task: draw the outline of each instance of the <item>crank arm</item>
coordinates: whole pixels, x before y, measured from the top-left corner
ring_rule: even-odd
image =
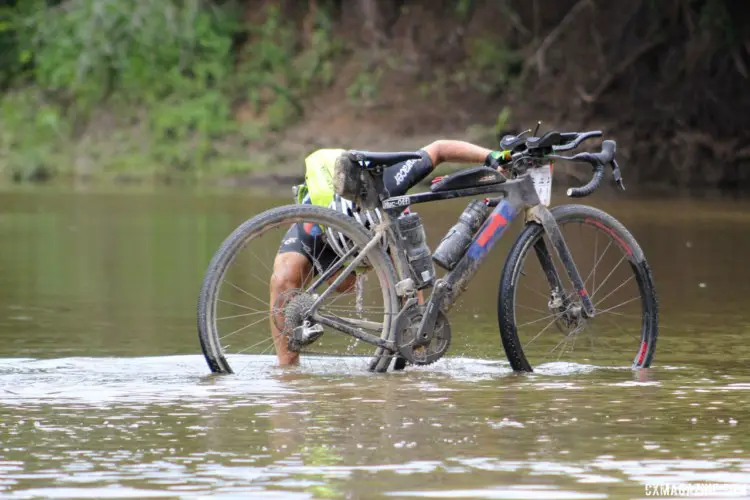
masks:
[[[434,333],[437,316],[448,286],[441,278],[436,284],[434,290],[427,303],[425,309],[416,337],[415,343],[418,345],[428,345],[431,341]]]

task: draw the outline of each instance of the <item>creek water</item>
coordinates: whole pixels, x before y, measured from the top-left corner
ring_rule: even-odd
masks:
[[[502,262],[516,233],[508,231],[451,316],[454,340],[448,355],[433,365],[384,374],[367,374],[355,360],[312,359],[297,368],[275,368],[273,358],[259,356],[240,375],[212,376],[202,356],[196,332],[196,300],[203,274],[218,245],[238,224],[263,209],[289,202],[290,197],[258,192],[165,190],[80,191],[58,188],[9,189],[0,194],[0,498],[231,498],[635,498],[651,496],[648,484],[729,483],[734,493],[750,494],[750,362],[750,265],[750,204],[716,199],[673,199],[603,195],[585,201],[616,216],[637,238],[653,269],[660,305],[660,334],[653,368],[633,373],[628,358],[615,368],[552,362],[531,374],[515,374],[509,369],[497,335],[496,292]],[[433,246],[456,220],[464,202],[452,201],[420,208]]]

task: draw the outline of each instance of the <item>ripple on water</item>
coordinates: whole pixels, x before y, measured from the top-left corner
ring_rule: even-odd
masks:
[[[97,498],[175,496],[299,498],[381,495],[391,497],[457,498],[603,498],[603,488],[613,488],[625,497],[643,496],[643,484],[654,482],[721,481],[748,484],[750,463],[742,457],[749,444],[742,427],[742,391],[750,387],[742,381],[699,376],[692,380],[684,369],[654,370],[645,378],[626,369],[602,369],[592,366],[550,362],[531,374],[513,374],[504,362],[449,357],[433,365],[380,375],[362,372],[363,359],[312,358],[298,368],[283,371],[270,367],[271,358],[255,358],[239,376],[218,377],[207,374],[202,356],[140,358],[0,359],[0,492],[8,498],[55,497]],[[428,487],[439,477],[440,488]]]

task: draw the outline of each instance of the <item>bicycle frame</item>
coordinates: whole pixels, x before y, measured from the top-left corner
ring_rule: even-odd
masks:
[[[494,208],[473,238],[464,255],[456,265],[442,280],[447,287],[447,294],[440,305],[444,312],[447,312],[463,292],[489,253],[521,211],[526,210],[526,223],[533,221],[540,223],[549,237],[569,277],[582,301],[583,308],[589,318],[594,316],[594,307],[557,224],[547,207],[540,202],[530,176],[525,175],[519,178],[497,185],[470,188],[440,192],[427,192],[388,198],[384,200],[382,206],[389,218],[395,218],[405,206],[440,200],[488,194],[500,195],[490,201]],[[543,240],[535,248],[551,289],[562,290],[562,283]],[[404,252],[399,252],[397,271],[401,280],[409,277],[408,264]],[[391,237],[392,242],[398,241]]]
[[[526,175],[500,184],[439,192],[425,192],[386,198],[382,203],[385,230],[391,252],[398,279],[396,291],[402,297],[404,306],[412,302],[417,290],[412,286],[406,285],[411,275],[406,254],[394,232],[393,221],[408,206],[440,200],[485,195],[497,195],[488,202],[494,208],[473,238],[463,256],[452,270],[433,284],[434,291],[426,305],[425,319],[431,309],[439,308],[446,314],[463,292],[487,256],[512,222],[525,210],[526,223],[536,222],[542,225],[564,267],[569,278],[581,300],[584,313],[591,319],[595,314],[594,306],[553,215],[540,201],[530,176]],[[365,332],[351,324],[314,314],[313,319],[374,345],[394,350],[395,331],[391,331],[387,340]],[[534,247],[551,290],[563,290],[562,282],[544,240],[540,240]],[[354,269],[354,261],[340,274],[341,279]],[[383,235],[379,232],[370,242],[369,247]],[[360,257],[364,257],[366,252],[361,252]],[[392,330],[396,322],[391,323]]]

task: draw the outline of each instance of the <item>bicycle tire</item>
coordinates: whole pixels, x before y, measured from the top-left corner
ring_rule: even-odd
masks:
[[[635,239],[623,224],[605,212],[590,206],[569,204],[555,207],[550,210],[559,225],[569,222],[586,222],[595,224],[612,235],[616,244],[626,251],[639,288],[643,309],[641,333],[641,344],[632,363],[632,369],[648,368],[653,361],[658,333],[658,303],[651,270],[640,247]],[[499,284],[498,305],[498,322],[502,343],[511,368],[515,371],[532,372],[533,368],[527,359],[520,342],[515,319],[515,287],[518,283],[518,274],[526,253],[530,251],[537,239],[544,234],[543,226],[535,222],[529,222],[522,231],[510,251],[504,266]]]
[[[302,221],[315,221],[327,226],[332,226],[347,236],[357,245],[363,247],[371,240],[372,235],[348,217],[331,209],[310,205],[288,205],[267,210],[246,221],[235,229],[224,241],[213,257],[204,276],[198,300],[197,308],[199,341],[206,361],[211,371],[218,374],[231,374],[233,371],[222,351],[216,325],[216,299],[223,277],[237,255],[251,240],[267,231],[285,224],[291,224]],[[377,246],[367,255],[383,290],[384,307],[383,330],[380,338],[386,338],[390,333],[390,323],[398,311],[398,306],[395,288],[396,278],[392,263],[381,246]],[[368,370],[380,372],[386,372],[395,353],[373,346],[375,353]]]

